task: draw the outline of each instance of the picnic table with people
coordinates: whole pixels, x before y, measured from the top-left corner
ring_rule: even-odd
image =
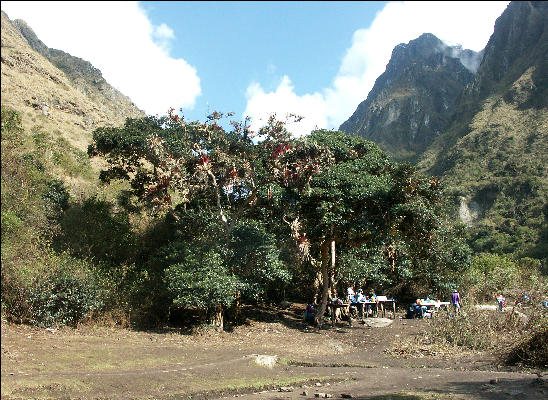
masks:
[[[356,293],[353,287],[348,287],[345,298],[340,298],[334,297],[328,300],[326,307],[327,315],[330,320],[332,325],[344,319],[348,321],[349,325],[352,326],[352,318],[363,321],[368,317],[385,317],[388,310],[392,319],[396,319],[396,300],[391,297],[380,295],[378,297],[372,289],[369,296],[364,295],[364,290],[358,289]],[[317,308],[312,304],[307,304],[304,314],[306,322],[313,322],[316,315]]]
[[[407,318],[430,318],[442,307],[446,307],[450,305],[450,302],[446,302],[440,301],[436,299],[430,299],[428,296],[426,299],[418,298],[409,308],[407,314]]]
[[[347,298],[343,301],[342,299],[334,298],[327,304],[332,326],[339,320],[342,320],[343,315],[347,318],[350,326],[352,325],[352,318],[356,318],[362,321],[369,316],[378,317],[379,315],[386,316],[386,311],[392,311],[392,319],[396,316],[395,305],[396,301],[392,298],[388,298],[388,296],[377,296],[372,290],[370,296],[365,296],[361,288],[356,293],[351,286],[347,290]]]

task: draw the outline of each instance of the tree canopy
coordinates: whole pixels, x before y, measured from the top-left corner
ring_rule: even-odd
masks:
[[[467,248],[445,218],[441,188],[437,180],[421,175],[411,165],[395,163],[372,142],[339,132],[320,130],[298,139],[292,138],[283,123],[273,118],[257,133],[251,132],[246,123],[231,122],[233,129],[228,133],[219,125],[220,113],[213,113],[205,124],[186,122],[171,111],[169,116],[128,120],[123,128],[101,128],[95,131],[89,154],[104,156],[109,166],[99,177],[107,183],[115,179],[129,180],[133,195],[153,214],[167,210],[176,222],[178,242],[170,245],[170,261],[164,264],[162,275],[174,305],[206,308],[227,307],[242,294],[248,298],[258,298],[273,286],[290,280],[289,262],[310,263],[323,277],[323,305],[336,276],[346,282],[357,276],[371,274],[388,287],[416,284],[418,279],[431,290],[441,290],[451,276],[469,263]],[[291,237],[295,245],[292,251],[287,250],[287,242]],[[337,265],[335,258],[336,244],[342,259]]]

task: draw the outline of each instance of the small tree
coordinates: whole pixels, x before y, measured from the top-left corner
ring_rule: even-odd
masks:
[[[173,305],[180,307],[195,307],[205,312],[206,319],[222,331],[224,326],[223,307],[227,307],[232,304],[241,285],[237,277],[231,274],[224,262],[222,255],[212,249],[195,248],[191,245],[182,249],[178,256],[181,262],[176,264],[172,264],[165,270],[165,277],[167,288],[173,298]]]

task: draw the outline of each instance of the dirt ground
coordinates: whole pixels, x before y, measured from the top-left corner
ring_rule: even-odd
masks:
[[[238,397],[244,399],[307,399],[321,396],[338,398],[420,400],[425,399],[543,399],[548,397],[548,386],[545,375],[539,378],[536,371],[511,370],[497,365],[494,355],[458,351],[438,353],[425,349],[416,356],[403,358],[384,351],[412,337],[426,338],[430,327],[429,320],[383,319],[369,319],[368,323],[338,324],[316,332],[302,321],[304,304],[293,304],[289,310],[274,309],[248,314],[247,323],[222,333],[212,332],[191,335],[176,331],[146,332],[101,327],[49,330],[10,324],[3,321],[1,331],[1,399],[209,399]]]

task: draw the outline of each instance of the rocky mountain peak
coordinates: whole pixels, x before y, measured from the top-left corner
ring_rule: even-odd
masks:
[[[525,1],[521,2],[511,2],[503,14],[495,22],[495,32],[491,37],[485,49],[485,54],[477,75],[467,89],[466,94],[477,99],[483,98],[493,93],[499,83],[508,84],[516,80],[532,65],[536,65],[537,72],[536,76],[540,79],[543,74],[539,74],[540,70],[548,73],[548,35],[546,31],[546,23],[548,16],[548,2],[538,2]]]
[[[366,100],[360,104],[350,119],[341,125],[340,130],[362,136],[377,143],[397,159],[413,161],[448,124],[454,112],[463,89],[473,79],[473,72],[477,67],[481,54],[468,50],[464,50],[459,46],[448,46],[431,33],[426,33],[406,44],[401,44],[395,47],[385,71],[377,80]]]
[[[429,65],[434,68],[439,64],[444,62],[444,58],[450,58],[459,60],[470,72],[475,73],[479,66],[483,57],[483,51],[477,52],[467,49],[463,49],[461,45],[456,45],[452,46],[448,45],[431,33],[425,33],[406,44],[403,43],[396,46],[393,50],[392,55],[386,70],[388,72],[397,69],[403,65],[407,65],[415,63],[420,63]]]

